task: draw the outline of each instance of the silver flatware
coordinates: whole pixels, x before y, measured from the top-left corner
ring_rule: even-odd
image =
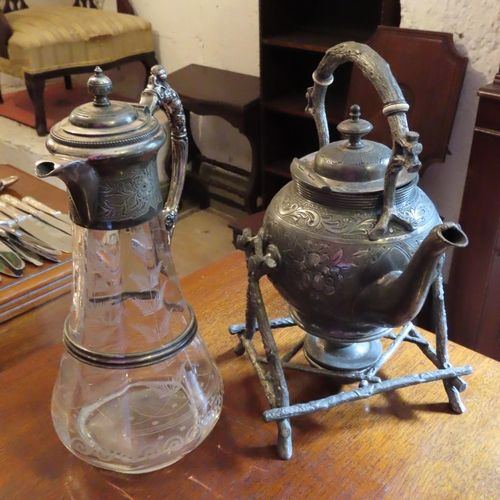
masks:
[[[25,268],[25,264],[21,257],[8,246],[0,240],[0,259],[12,269],[16,271],[21,271]]]
[[[1,211],[0,214],[0,236],[6,239],[13,240],[23,247],[29,250],[33,250],[35,253],[40,252],[49,254],[55,257],[62,255],[61,251],[51,247],[33,236],[18,229],[16,222],[9,220],[7,221],[1,217]]]
[[[19,177],[14,175],[12,176],[10,176],[0,179],[0,191],[1,191],[6,188],[18,181]]]
[[[36,209],[44,212],[72,226],[72,222],[69,216],[48,206],[30,196],[26,196],[22,198],[22,202],[26,203]]]
[[[50,246],[65,253],[71,253],[72,249],[72,238],[67,234],[35,218],[20,211],[11,205],[0,201],[0,211],[15,220],[18,226],[23,230]]]
[[[60,256],[62,252],[48,245],[37,238],[27,233],[22,231],[14,220],[1,218],[1,211],[0,214],[0,236],[4,236],[4,233],[13,238],[28,249],[33,247],[55,256]]]
[[[25,261],[39,267],[43,265],[43,262],[36,253],[29,250],[20,243],[11,237],[4,237],[8,233],[3,233],[3,231],[0,227],[0,235],[7,246],[8,246],[21,257]]]
[[[72,233],[72,226],[42,211],[37,209],[13,196],[9,195],[1,195],[0,200],[26,213],[31,215],[69,235],[73,234]]]
[[[7,276],[15,278],[19,278],[23,276],[23,271],[21,270],[17,270],[13,269],[4,262],[4,261],[0,260],[0,273]]]
[[[47,247],[38,243],[39,241],[25,235],[21,237],[17,236],[16,232],[10,232],[6,230],[5,226],[0,225],[0,237],[6,245],[7,245],[25,261],[37,265],[42,265],[43,261],[38,257],[42,257],[47,260],[59,263],[60,261],[59,256],[62,255],[62,252]]]

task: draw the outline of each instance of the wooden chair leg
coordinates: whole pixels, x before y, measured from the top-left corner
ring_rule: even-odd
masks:
[[[69,90],[73,89],[71,75],[64,75],[64,79],[65,87],[68,91]]]
[[[44,136],[48,134],[44,102],[44,96],[45,80],[30,80],[26,79],[25,81],[28,93],[33,105],[35,113],[35,128],[39,136]]]

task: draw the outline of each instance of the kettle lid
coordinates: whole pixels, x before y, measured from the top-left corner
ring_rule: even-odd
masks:
[[[109,77],[104,75],[100,67],[96,67],[94,75],[90,77],[87,83],[88,92],[94,97],[93,102],[81,105],[74,109],[70,115],[52,127],[46,145],[50,153],[73,157],[87,157],[91,155],[105,154],[112,155],[119,153],[119,157],[137,156],[148,150],[158,149],[165,142],[166,136],[162,128],[154,117],[142,106],[120,101],[109,100],[108,94],[112,92],[112,83]]]
[[[346,139],[330,143],[319,150],[314,156],[310,155],[297,162],[295,168],[292,163],[292,175],[295,173],[299,180],[308,184],[312,182],[315,187],[328,188],[333,192],[354,193],[383,191],[385,173],[392,151],[382,143],[361,139],[374,128],[369,122],[360,118],[361,114],[359,105],[353,105],[350,109],[350,118],[342,122],[337,126],[338,130]],[[404,185],[412,180],[415,174],[410,174],[405,170],[400,174],[397,182],[398,186]],[[304,166],[306,170],[313,171],[313,175],[304,175]],[[302,162],[302,166],[297,164]]]

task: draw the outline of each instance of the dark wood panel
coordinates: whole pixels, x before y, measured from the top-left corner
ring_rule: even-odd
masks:
[[[419,156],[423,166],[422,173],[430,163],[444,162],[447,152],[455,115],[459,100],[468,60],[456,52],[452,34],[387,27],[378,28],[375,36],[367,43],[387,61],[395,78],[399,84],[410,107],[408,115],[409,129],[419,133],[423,151]],[[389,125],[382,111],[382,103],[372,83],[362,75],[360,70],[354,67],[346,105],[357,104],[361,106],[362,117],[372,123],[374,129],[367,138],[391,146],[392,142]]]
[[[500,360],[500,198],[499,194],[500,178],[500,75],[497,82],[479,89],[480,99],[459,221],[469,238],[470,242],[467,248],[454,252],[448,287],[448,314],[451,339],[493,358]]]

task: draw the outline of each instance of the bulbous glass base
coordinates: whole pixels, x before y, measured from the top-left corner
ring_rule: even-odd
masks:
[[[222,408],[222,378],[198,334],[188,348],[170,359],[147,367],[123,370],[112,370],[88,365],[77,360],[67,353],[63,354],[59,376],[53,391],[52,404],[52,417],[57,434],[65,446],[78,457],[95,466],[120,472],[133,474],[150,472],[167,466],[177,461],[193,450],[206,438],[217,422]]]

